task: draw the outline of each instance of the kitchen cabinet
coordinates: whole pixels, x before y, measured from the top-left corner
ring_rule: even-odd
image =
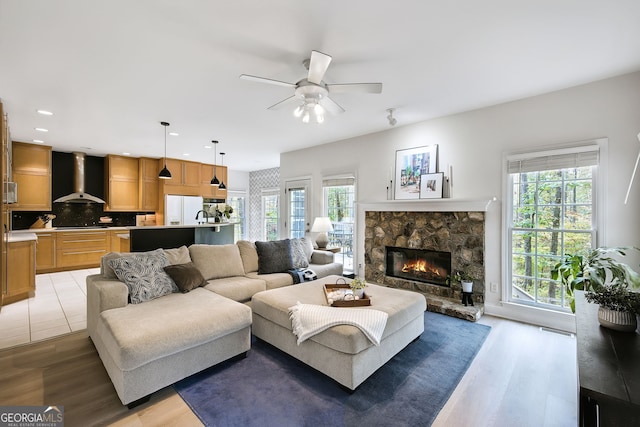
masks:
[[[211,186],[210,182],[214,175],[214,165],[206,164],[201,164],[201,191],[203,197],[221,199],[227,199],[227,190]],[[217,165],[215,168],[215,174],[221,182],[224,182],[226,187],[228,185],[227,174],[227,168],[223,166]]]
[[[84,267],[95,267],[99,266],[101,257],[111,250],[110,241],[109,230],[92,230],[79,230],[56,232],[56,269],[64,269]]]
[[[201,195],[201,176],[200,163],[167,158],[166,161],[167,167],[171,173],[172,178],[167,180],[159,180],[162,187],[162,194],[189,195]]]
[[[129,230],[109,230],[110,247],[110,251],[115,252],[130,252],[129,243]]]
[[[12,173],[11,180],[17,183],[18,200],[16,204],[11,205],[11,210],[32,211],[50,211],[52,202],[51,178],[52,160],[52,151],[51,147],[37,144],[31,144],[19,142],[13,142],[12,147]]]
[[[113,212],[122,211],[126,212],[137,211],[139,207],[139,163],[138,159],[125,156],[113,155],[108,155],[105,159],[105,183],[106,203],[103,210]]]
[[[35,262],[36,240],[25,240],[25,241],[8,242],[8,279],[6,287],[6,291],[3,300],[3,304],[8,304],[35,296]]]
[[[139,208],[141,211],[152,212],[158,211],[159,191],[159,180],[158,176],[160,163],[158,159],[146,158],[139,158]]]
[[[3,237],[0,241],[0,307],[2,306],[8,277],[7,274],[7,262],[8,250],[7,234],[10,223],[9,220],[9,206],[4,203],[5,197],[5,187],[3,183],[0,187],[0,195],[2,202],[0,205],[0,231]],[[0,101],[0,168],[2,183],[9,181],[9,155],[7,119],[3,109],[3,105]]]
[[[38,232],[37,234],[36,253],[36,273],[43,273],[53,271],[56,267],[56,240],[53,233]]]

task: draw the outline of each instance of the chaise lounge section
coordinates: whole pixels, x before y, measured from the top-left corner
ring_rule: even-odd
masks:
[[[132,406],[152,393],[186,377],[228,359],[246,354],[250,347],[252,318],[250,304],[252,296],[259,292],[293,284],[293,277],[288,273],[259,274],[259,259],[255,243],[244,241],[234,245],[200,245],[141,253],[109,253],[101,261],[100,274],[87,276],[87,326],[88,332],[123,404]],[[119,278],[113,265],[130,268],[136,267],[137,261],[160,258],[160,265],[183,266],[180,282],[184,279],[195,287],[187,292],[172,292],[135,303],[131,301],[141,295],[150,296],[144,292],[134,293],[131,287]],[[327,261],[326,264],[308,264],[322,274],[336,271],[342,274],[342,265],[333,261],[331,256],[311,250],[308,261]],[[144,276],[144,281],[155,274],[145,268],[138,268],[137,276]],[[173,284],[182,288],[183,283]]]

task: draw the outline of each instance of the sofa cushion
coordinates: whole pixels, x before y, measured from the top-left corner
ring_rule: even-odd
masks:
[[[175,293],[146,303],[107,310],[101,313],[98,323],[97,332],[101,337],[113,361],[120,370],[129,371],[155,360],[190,349],[248,327],[251,323],[251,309],[247,306],[200,288],[185,294]]]
[[[164,267],[165,271],[175,283],[181,292],[185,293],[201,286],[205,286],[207,282],[199,271],[192,262],[189,262],[181,264],[169,265]]]
[[[243,263],[245,275],[246,274],[257,272],[259,267],[258,262],[258,255],[255,244],[253,242],[245,240],[239,240],[237,243]]]
[[[264,274],[284,272],[293,268],[293,264],[291,254],[291,244],[289,239],[273,241],[262,242],[258,240],[255,244],[258,255],[258,262],[259,266],[258,271],[259,274]]]
[[[266,290],[266,282],[263,280],[241,276],[209,280],[204,287],[208,290],[220,295],[226,297],[235,301],[244,303],[250,300],[255,293]]]
[[[152,300],[159,297],[172,293],[177,288],[171,279],[166,273],[163,268],[168,265],[168,261],[163,251],[159,250],[143,253],[135,253],[129,256],[119,257],[108,261],[118,279],[126,284],[129,290],[129,297],[132,304],[136,304]]]
[[[305,237],[300,238],[300,240],[302,244],[302,247],[305,253],[307,259],[309,262],[314,251],[314,249],[313,242],[309,239]]]
[[[246,275],[248,278],[261,280],[265,282],[267,290],[272,289],[279,288],[284,286],[288,286],[293,284],[293,279],[290,273],[281,273],[259,274],[257,272],[253,272]]]
[[[168,261],[170,265],[184,264],[192,261],[187,247],[184,245],[178,248],[168,249],[162,249],[167,257]]]
[[[189,248],[190,255],[193,262],[206,280],[237,276],[244,276],[244,269],[238,248],[236,244],[219,245],[193,244]]]
[[[298,238],[290,239],[291,247],[291,253],[293,265],[293,268],[307,268],[309,265],[309,258],[306,253],[304,248],[305,244],[302,239]]]

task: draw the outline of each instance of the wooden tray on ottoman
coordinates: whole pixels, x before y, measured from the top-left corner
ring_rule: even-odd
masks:
[[[347,301],[341,300],[334,301],[331,305],[333,307],[349,307],[366,306],[370,306],[371,304],[370,298],[365,293],[361,299],[355,300],[351,300]],[[327,304],[329,301],[328,294],[335,291],[339,289],[350,289],[350,286],[347,284],[335,283],[337,284],[325,284],[324,287],[325,296],[327,300]]]

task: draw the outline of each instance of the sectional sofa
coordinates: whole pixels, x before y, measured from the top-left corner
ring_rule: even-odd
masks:
[[[293,241],[259,242],[240,241],[232,245],[200,245],[141,253],[109,253],[101,259],[100,274],[87,276],[87,326],[88,332],[123,404],[134,406],[147,398],[152,393],[181,379],[228,359],[241,356],[249,350],[252,324],[251,297],[261,291],[292,285],[295,280],[293,274],[282,270],[291,261],[297,266],[304,265],[319,277],[342,273],[342,264],[333,262],[333,252],[314,250],[309,241],[303,238],[295,240],[297,251],[287,259],[284,247],[291,247]]]

